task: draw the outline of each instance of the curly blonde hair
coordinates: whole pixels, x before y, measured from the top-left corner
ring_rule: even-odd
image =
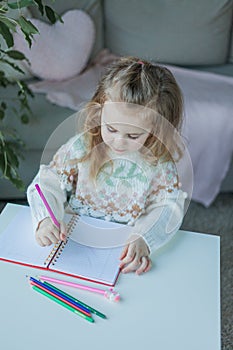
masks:
[[[182,154],[182,148],[167,131],[167,124],[171,125],[179,132],[181,129],[183,118],[183,101],[181,91],[172,73],[166,67],[154,64],[136,57],[124,57],[117,60],[109,66],[101,79],[93,96],[80,112],[85,120],[83,131],[88,139],[89,152],[81,161],[91,158],[90,178],[94,178],[97,174],[100,168],[107,156],[107,151],[101,135],[101,115],[103,106],[106,101],[118,102],[122,102],[144,106],[155,112],[155,115],[160,115],[162,118],[155,120],[153,133],[148,136],[143,148],[148,149],[155,159],[161,158],[165,161],[177,158],[179,159]]]

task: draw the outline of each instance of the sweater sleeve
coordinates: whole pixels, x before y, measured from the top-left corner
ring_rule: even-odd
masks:
[[[58,221],[62,220],[64,215],[64,205],[67,200],[67,193],[73,190],[76,184],[78,173],[78,160],[83,154],[83,146],[81,142],[76,136],[70,140],[57,151],[49,165],[41,165],[39,171],[27,189],[27,197],[31,210],[33,226],[33,231],[35,232],[40,221],[49,216],[49,215],[35,187],[36,182],[40,185],[44,195]]]
[[[152,253],[167,243],[176,233],[179,229],[183,220],[185,199],[188,195],[180,189],[178,178],[175,165],[171,162],[167,162],[160,165],[159,169],[156,173],[151,185],[151,187],[147,202],[148,204],[144,212],[136,221],[132,229],[132,233],[136,233],[142,236],[148,246],[150,253]]]

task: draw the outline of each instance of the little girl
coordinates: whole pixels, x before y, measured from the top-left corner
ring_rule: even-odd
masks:
[[[133,57],[126,57],[118,60],[111,65],[100,81],[94,96],[79,113],[81,120],[84,116],[83,130],[73,137],[57,151],[49,165],[41,165],[39,172],[28,189],[27,194],[32,213],[36,239],[41,246],[46,246],[61,240],[65,240],[67,235],[66,226],[63,221],[65,203],[69,202],[69,206],[76,213],[131,225],[132,232],[122,251],[120,266],[123,272],[135,271],[138,275],[151,269],[150,254],[170,240],[178,230],[182,222],[186,194],[181,190],[176,165],[175,158],[180,159],[182,151],[174,136],[181,126],[183,112],[181,92],[171,72],[164,67],[151,64]],[[60,223],[60,231],[52,222],[35,189],[37,181]],[[174,133],[170,132],[173,127]]]

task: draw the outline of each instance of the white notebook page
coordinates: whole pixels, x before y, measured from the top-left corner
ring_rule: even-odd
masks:
[[[70,239],[69,239],[63,250],[61,254],[55,263],[50,265],[50,269],[57,271],[63,270],[70,274],[79,275],[77,276],[101,282],[105,282],[111,284],[113,284],[118,274],[119,270],[119,257],[122,249],[121,247],[108,249],[104,248],[95,248],[82,245]]]
[[[33,232],[31,215],[29,207],[13,204],[8,203],[1,213],[0,218],[0,258],[6,259],[26,264],[29,264],[44,267],[44,262],[47,257],[51,251],[52,247],[43,247],[39,246],[35,239],[35,236]],[[4,223],[7,221],[7,225]]]
[[[131,230],[130,226],[110,222],[86,216],[77,217],[77,221],[73,228],[68,241],[55,263],[50,265],[50,268],[58,271],[62,269],[71,274],[78,274],[78,276],[101,282],[106,282],[110,284],[113,284],[119,272],[119,258],[123,248],[123,246],[127,239]],[[68,223],[72,216],[66,213],[65,220]],[[114,237],[120,237],[117,239],[111,240]]]
[[[46,267],[44,263],[53,248],[53,245],[45,247],[39,246],[34,237],[30,207],[8,203],[0,215],[0,258],[24,264],[40,267]],[[77,277],[81,277],[113,285],[119,272],[119,257],[123,248],[122,246],[105,248],[97,248],[88,246],[69,239],[62,252],[55,264],[50,264],[49,268],[53,270],[74,275]],[[91,226],[89,221],[84,224],[82,220],[82,231],[84,234],[86,229],[90,234],[93,227],[99,225],[109,229],[112,224],[94,218],[95,222]],[[79,231],[78,226],[76,226],[76,239]],[[66,215],[66,219],[70,219],[72,215]],[[107,234],[108,230],[103,233]]]
[[[131,233],[132,227],[127,225],[108,221],[83,215],[77,218],[77,224],[71,233],[70,238],[75,241],[83,245],[98,248],[112,248],[122,246],[124,246]],[[65,221],[68,222],[70,216],[66,214]]]

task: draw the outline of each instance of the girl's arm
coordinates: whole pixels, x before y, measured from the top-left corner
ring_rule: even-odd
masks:
[[[184,214],[184,208],[185,198],[187,197],[186,193],[180,190],[176,190],[173,194],[168,194],[165,200],[158,202],[156,200],[149,205],[146,209],[145,213],[140,216],[136,221],[134,227],[133,225],[132,234],[137,234],[141,236],[145,241],[151,253],[166,244],[177,232],[181,226]]]
[[[38,183],[42,189],[43,193],[51,208],[56,218],[59,222],[62,220],[64,213],[64,204],[66,201],[66,191],[63,189],[61,189],[61,185],[59,177],[56,174],[53,169],[48,166],[42,165],[38,173],[29,186],[27,190],[27,197],[31,210],[33,227],[33,231],[36,232],[40,222],[47,217],[49,217],[49,214],[35,187],[35,184]]]
[[[132,231],[129,239],[121,254],[120,259],[121,260],[120,267],[123,273],[134,271],[138,274],[149,271],[152,265],[149,256],[152,252],[164,245],[171,239],[178,230],[181,224],[183,217],[183,212],[185,197],[186,197],[182,191],[180,190],[176,199],[170,196],[164,201],[159,204],[157,203],[153,203],[147,207],[146,212],[137,219]]]
[[[187,194],[182,191],[179,188],[178,178],[176,174],[176,169],[173,163],[166,163],[156,169],[150,188],[150,192],[148,196],[147,206],[144,213],[136,220],[131,232],[131,235],[120,257],[121,262],[119,267],[123,268],[122,272],[136,271],[136,275],[149,271],[151,267],[151,261],[149,257],[150,253],[151,253],[167,243],[175,234],[179,229],[183,219],[184,213],[184,206],[186,195]]]
[[[78,163],[76,157],[81,157],[83,150],[79,136],[77,135],[71,139],[57,151],[49,165],[41,165],[38,173],[27,189],[27,197],[31,209],[34,232],[37,230],[38,226],[42,220],[49,216],[48,212],[36,190],[35,185],[37,183],[39,184],[54,214],[58,221],[62,221],[64,214],[64,204],[67,199],[67,192],[72,190],[78,173]]]
[[[161,163],[155,168],[155,172],[148,197],[148,204],[143,214],[136,220],[132,230],[132,234],[139,234],[146,242],[151,253],[167,243],[179,229],[183,220],[185,199],[188,195],[180,189],[179,181],[175,164],[172,161]]]

